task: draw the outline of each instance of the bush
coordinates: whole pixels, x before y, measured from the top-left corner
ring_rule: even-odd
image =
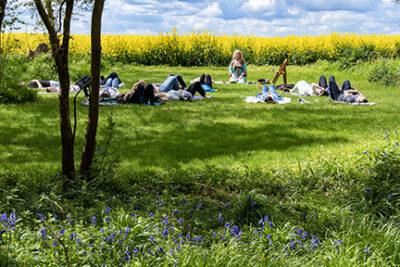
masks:
[[[36,100],[37,96],[37,91],[28,89],[24,86],[19,85],[17,82],[13,81],[6,81],[2,88],[0,88],[0,103],[7,104],[13,103],[17,103],[32,102]]]
[[[397,62],[391,61],[390,61],[386,59],[384,60],[375,61],[374,66],[368,76],[368,80],[371,82],[381,82],[383,85],[388,86],[394,85],[398,84],[399,80],[399,76],[398,73],[399,67]]]

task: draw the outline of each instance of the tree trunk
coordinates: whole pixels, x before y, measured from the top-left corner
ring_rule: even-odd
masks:
[[[4,19],[5,15],[5,11],[7,3],[7,0],[0,0],[0,28],[1,34],[2,32],[2,23]],[[1,38],[0,40],[0,49],[1,47]]]
[[[0,39],[0,84],[2,84],[4,67],[4,62],[3,53],[2,40],[3,34],[2,29],[2,25],[5,15],[5,11],[7,3],[7,0],[0,0]]]
[[[62,148],[62,174],[71,180],[75,177],[74,156],[74,138],[72,132],[70,117],[69,98],[70,79],[68,65],[68,54],[70,35],[70,23],[74,4],[74,0],[66,0],[62,3],[66,4],[64,13],[63,26],[63,35],[59,37],[53,22],[54,20],[53,11],[51,5],[51,1],[46,1],[46,10],[41,0],[34,0],[36,6],[40,16],[44,23],[49,34],[49,39],[52,50],[52,55],[56,63],[60,84],[59,103],[60,125]],[[60,38],[62,38],[62,44],[60,45]],[[62,9],[63,5],[59,7]]]
[[[92,13],[91,34],[92,55],[91,70],[91,81],[89,101],[89,110],[87,126],[83,151],[81,160],[80,169],[81,174],[89,174],[90,168],[93,158],[96,142],[96,137],[98,122],[98,110],[100,79],[101,55],[101,19],[105,0],[95,0]]]

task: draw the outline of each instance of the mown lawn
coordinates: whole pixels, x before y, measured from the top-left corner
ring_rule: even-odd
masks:
[[[114,157],[120,164],[116,171],[121,174],[155,172],[172,172],[179,171],[194,173],[213,167],[230,169],[243,168],[262,169],[279,168],[305,161],[323,158],[331,159],[340,154],[360,153],[384,137],[384,130],[393,131],[399,128],[400,121],[399,108],[399,89],[368,82],[358,73],[347,71],[338,71],[336,66],[329,66],[326,62],[320,64],[300,67],[288,66],[288,83],[295,83],[302,79],[311,82],[317,82],[321,73],[328,77],[333,73],[340,84],[345,79],[350,79],[353,85],[363,92],[370,101],[378,103],[373,106],[356,106],[332,103],[325,97],[305,97],[312,104],[301,104],[296,101],[300,98],[292,95],[292,103],[284,105],[259,104],[249,104],[243,101],[244,97],[258,94],[258,85],[214,85],[220,91],[210,94],[213,98],[209,100],[199,100],[192,102],[168,102],[164,105],[155,107],[134,105],[100,106],[100,115],[98,137],[100,149],[104,149],[104,143],[109,132],[107,128],[107,118],[111,116],[115,124],[114,133],[110,148]],[[40,95],[37,102],[17,105],[0,105],[0,113],[2,118],[0,122],[0,171],[12,170],[45,169],[56,173],[60,168],[60,139],[58,113],[58,100],[56,95]],[[102,71],[105,76],[111,71],[116,71],[126,85],[122,90],[128,90],[139,78],[151,82],[161,82],[170,73],[181,74],[187,82],[203,73],[209,73],[217,80],[226,80],[226,69],[213,67],[191,68],[160,66],[137,66],[118,63]],[[76,155],[80,155],[87,116],[87,107],[78,105],[77,110],[78,122],[76,144]],[[273,78],[272,66],[249,66],[249,81],[254,81],[260,78]],[[78,102],[84,101],[84,97],[79,97]]]

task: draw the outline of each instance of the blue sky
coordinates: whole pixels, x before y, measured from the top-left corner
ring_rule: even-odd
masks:
[[[274,0],[187,0],[164,1],[154,0],[106,0],[105,9],[103,15],[103,34],[157,34],[161,32],[170,32],[172,28],[176,28],[180,33],[196,30],[206,30],[213,31],[217,34],[224,33],[231,35],[235,33],[269,37],[277,36],[298,35],[298,36],[328,34],[332,32],[353,32],[357,34],[400,34],[400,4],[395,4],[390,0],[284,0],[280,1]],[[76,34],[90,34],[90,25],[82,21],[73,22],[72,32]]]

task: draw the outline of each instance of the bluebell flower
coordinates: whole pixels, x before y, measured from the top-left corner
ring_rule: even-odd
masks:
[[[57,242],[55,241],[53,241],[52,245],[53,247],[57,247]]]
[[[197,205],[197,209],[200,209],[203,204],[202,203],[198,203]]]
[[[230,203],[227,203],[224,207],[228,209],[230,209]]]
[[[173,216],[177,216],[180,212],[181,211],[177,210],[173,212],[172,215]]]
[[[231,226],[229,222],[228,221],[225,225],[226,228],[229,228]]]
[[[104,233],[104,229],[102,227],[100,230],[101,233]]]
[[[183,222],[182,216],[179,220],[178,218],[178,222],[181,226]]]
[[[396,142],[396,146],[399,146],[399,144],[400,143]]]
[[[76,238],[76,243],[77,245],[81,245],[82,244],[80,238]]]
[[[230,232],[233,238],[234,237],[237,235],[238,235],[239,231],[239,228],[235,225],[234,225],[231,230]]]
[[[91,222],[94,226],[96,223],[96,217],[93,217]]]
[[[370,254],[371,251],[369,247],[368,249],[367,245],[364,251],[365,253]]]
[[[309,236],[308,232],[304,231],[303,234],[303,235],[305,238]]]
[[[272,238],[271,235],[266,235],[268,236],[265,238],[270,239]]]
[[[100,148],[97,150],[97,154],[100,154],[101,153],[101,149]]]
[[[385,157],[387,155],[385,151],[382,152],[382,153]]]
[[[89,244],[89,247],[93,247],[94,246],[91,242],[91,244]]]
[[[366,155],[367,153],[367,151],[364,151],[363,154]]]
[[[138,208],[137,206],[134,206],[134,209],[135,211],[139,209]]]
[[[269,228],[272,228],[274,226],[272,222],[270,221],[268,225],[269,225]]]
[[[162,235],[163,237],[168,235],[169,231],[169,229],[170,228],[166,227],[163,232]]]
[[[371,193],[371,189],[369,188],[367,188],[366,191],[369,195]]]
[[[43,240],[46,240],[47,232],[46,233],[46,228],[44,228],[39,232],[41,232]]]
[[[388,136],[385,136],[383,140],[389,139],[388,138]]]
[[[203,253],[203,259],[206,259],[206,257]]]
[[[41,213],[38,213],[38,215],[41,219],[43,222],[46,218],[46,216]]]
[[[155,241],[153,236],[151,234],[149,237],[152,242],[156,243],[156,241]]]
[[[303,232],[300,228],[297,228],[297,235],[301,235]]]
[[[135,248],[133,250],[134,255],[137,256],[138,254],[138,250],[139,249]]]
[[[111,207],[107,206],[106,209],[106,215],[110,215],[110,213]]]
[[[72,234],[69,236],[70,241],[71,240],[75,239],[77,234],[76,233],[76,232]]]
[[[155,215],[153,214],[155,213],[151,212],[148,217],[153,217]]]
[[[247,200],[247,201],[251,202],[252,198],[250,195]]]
[[[314,248],[318,245],[319,239],[317,238],[313,235],[312,236],[312,247]]]
[[[388,197],[389,200],[393,198],[393,194],[391,192]]]
[[[257,204],[257,202],[253,202],[252,205],[252,207],[255,207]]]
[[[385,134],[386,136],[388,132],[385,128]]]
[[[221,214],[222,213],[219,213],[218,220],[219,223],[222,223],[223,222],[223,218]]]
[[[215,238],[217,234],[214,232],[213,234],[213,238]]]
[[[289,245],[291,249],[295,249],[296,245],[296,243],[297,242],[293,241],[289,243]]]

